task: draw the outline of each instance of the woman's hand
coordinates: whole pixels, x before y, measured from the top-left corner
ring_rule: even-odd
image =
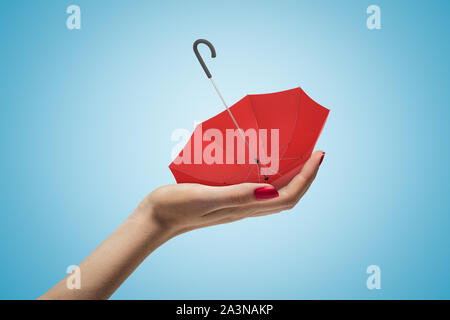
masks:
[[[172,236],[195,229],[208,226],[236,221],[244,218],[271,214],[293,208],[308,189],[314,180],[325,153],[317,150],[306,163],[299,174],[286,186],[278,191],[269,184],[245,183],[237,185],[214,187],[197,184],[186,184],[166,185],[155,190],[147,196],[133,213],[133,217],[148,223],[157,225],[171,234]]]
[[[238,185],[219,187],[213,187],[195,184],[187,184],[169,185],[156,189],[145,198],[129,218],[124,221],[116,230],[79,265],[81,283],[79,289],[73,289],[66,284],[71,281],[70,275],[61,281],[39,299],[108,299],[115,291],[149,254],[162,244],[178,234],[194,229],[238,220],[248,217],[265,215],[282,211],[294,207],[310,186],[314,179],[324,156],[324,152],[316,151],[306,163],[299,174],[285,187],[277,191],[271,186],[267,184],[254,184],[246,183]]]

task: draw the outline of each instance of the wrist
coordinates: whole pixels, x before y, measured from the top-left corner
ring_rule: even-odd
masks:
[[[154,206],[149,203],[145,203],[145,207],[142,203],[127,219],[128,223],[134,224],[136,227],[136,229],[152,238],[158,237],[159,238],[166,239],[166,241],[180,233],[174,227],[158,218],[159,215]]]

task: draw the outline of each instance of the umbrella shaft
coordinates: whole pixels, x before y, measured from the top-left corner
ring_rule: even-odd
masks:
[[[256,157],[248,143],[243,134],[242,130],[239,126],[236,120],[231,112],[228,107],[224,99],[216,85],[212,77],[211,76],[210,80],[213,86],[220,98],[223,103],[223,104],[231,117],[235,125],[239,132],[241,137],[244,141],[252,156],[259,166],[259,162],[257,157]]]

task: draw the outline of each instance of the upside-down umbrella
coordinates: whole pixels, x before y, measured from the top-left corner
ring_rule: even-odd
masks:
[[[324,126],[329,110],[312,100],[301,88],[297,88],[276,93],[248,95],[230,107],[226,103],[214,82],[210,73],[198,51],[197,46],[202,43],[210,47],[212,58],[216,56],[215,49],[209,41],[201,39],[194,42],[194,51],[202,67],[222,101],[226,110],[196,126],[194,132],[184,148],[169,167],[178,183],[197,183],[215,186],[231,185],[246,182],[258,182],[269,183],[278,188],[283,187],[298,173],[309,158]]]

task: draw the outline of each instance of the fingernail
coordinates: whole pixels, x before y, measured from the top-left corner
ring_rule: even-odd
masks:
[[[319,165],[320,166],[324,159],[325,153],[324,151],[323,153],[320,160]]]
[[[266,186],[254,190],[254,194],[256,199],[259,200],[263,200],[275,198],[279,196],[279,195],[276,189],[272,186]]]

